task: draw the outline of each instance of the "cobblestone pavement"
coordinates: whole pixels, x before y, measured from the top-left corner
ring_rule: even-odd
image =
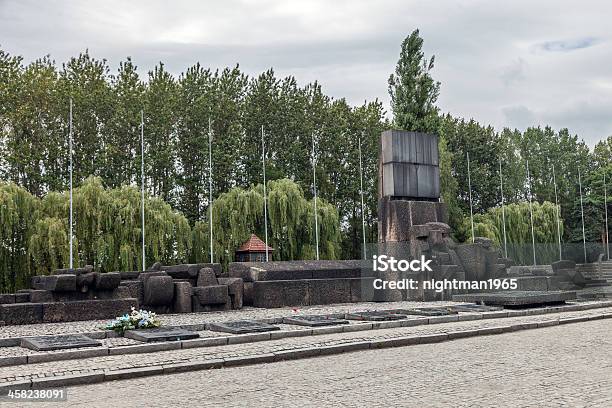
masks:
[[[590,316],[612,312],[612,307],[580,311],[495,319],[488,319],[419,326],[349,332],[300,337],[294,337],[250,343],[161,351],[143,354],[111,355],[77,360],[57,361],[5,367],[0,367],[0,383],[55,376],[94,373],[140,367],[147,367],[224,358],[259,355],[287,350],[292,350],[350,343],[357,341],[368,341],[411,336],[453,332],[516,324],[550,321],[562,318]],[[534,331],[540,333],[543,328]]]
[[[331,356],[234,368],[201,371],[112,382],[68,388],[68,401],[61,406],[82,407],[112,406],[131,407],[179,407],[184,406],[213,407],[324,407],[328,406],[361,407],[594,407],[609,408],[612,404],[612,320],[600,320],[492,336],[476,337],[443,343],[356,352]],[[42,407],[41,402],[24,406]]]

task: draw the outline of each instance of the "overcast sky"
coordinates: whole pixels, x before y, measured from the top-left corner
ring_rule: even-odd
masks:
[[[604,1],[490,1],[326,0],[108,1],[0,0],[0,47],[9,53],[22,55],[27,62],[49,53],[59,64],[88,48],[94,57],[107,59],[114,70],[125,56],[131,56],[143,75],[161,60],[171,72],[178,74],[197,61],[211,68],[240,65],[245,72],[253,76],[272,66],[280,76],[293,75],[303,84],[319,79],[327,94],[357,104],[378,98],[388,107],[387,79],[397,61],[401,41],[415,28],[420,28],[427,55],[436,54],[434,77],[442,83],[439,105],[443,111],[501,128],[505,126],[522,129],[532,125],[550,125],[556,129],[567,127],[591,145],[612,134],[612,3]]]

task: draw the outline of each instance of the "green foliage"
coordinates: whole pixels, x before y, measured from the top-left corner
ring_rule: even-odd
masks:
[[[268,183],[268,228],[269,245],[274,248],[273,258],[278,260],[311,259],[315,257],[314,200],[306,200],[300,187],[295,183],[287,179],[280,179]],[[264,230],[264,203],[262,184],[248,189],[234,188],[218,197],[213,204],[213,236],[215,243],[215,260],[225,263],[233,260],[235,250],[248,239],[251,233],[255,233],[263,239],[265,235]],[[324,259],[337,259],[339,250],[340,232],[339,216],[336,208],[323,199],[317,198],[317,209],[320,245],[320,256]],[[199,222],[194,230],[194,260],[208,259],[208,225]]]
[[[503,221],[505,215],[506,238],[508,246],[508,255],[519,264],[531,264],[533,259],[532,252],[531,218],[528,201],[504,205],[504,214],[502,214],[502,207],[493,207],[483,214],[475,214],[474,219],[474,234],[478,237],[484,237],[492,239],[498,247],[504,250]],[[540,203],[532,202],[534,233],[538,263],[549,263],[558,259],[557,213],[558,209],[553,203],[547,202]],[[466,241],[472,240],[470,219],[468,215],[463,221],[460,232],[466,236]],[[561,218],[560,223],[561,234],[563,234],[563,221]]]
[[[418,29],[412,32],[402,43],[400,55],[395,71],[390,77],[388,82],[395,125],[404,130],[431,133],[437,133],[439,123],[438,110],[435,104],[439,95],[440,83],[433,80],[430,73],[434,66],[435,56],[426,59],[422,50],[423,42]]]
[[[36,274],[47,274],[55,269],[68,267],[69,263],[68,215],[69,211],[68,194],[53,192],[40,199],[12,183],[0,183],[0,266],[5,273],[1,276],[0,289],[11,290],[27,286],[30,277]],[[92,264],[99,271],[126,270],[138,270],[142,264],[141,241],[141,196],[137,188],[125,186],[114,189],[104,188],[100,178],[90,177],[73,191],[75,224],[74,233],[74,265]],[[147,265],[156,262],[173,263],[186,262],[191,253],[192,233],[187,219],[159,198],[147,197],[145,203]]]

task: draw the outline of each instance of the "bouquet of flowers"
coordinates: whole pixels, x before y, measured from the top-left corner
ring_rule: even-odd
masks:
[[[107,324],[104,328],[107,330],[113,330],[122,333],[127,330],[153,328],[160,327],[161,322],[157,316],[156,313],[144,310],[137,310],[132,306],[131,312],[117,318]]]

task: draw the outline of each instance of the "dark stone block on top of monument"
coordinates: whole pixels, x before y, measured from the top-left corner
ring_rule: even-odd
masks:
[[[201,268],[198,273],[197,278],[196,286],[200,287],[205,286],[209,286],[218,285],[217,278],[213,269],[211,268]]]
[[[94,280],[94,287],[98,290],[112,290],[118,287],[121,282],[121,274],[118,272],[108,272],[106,273],[100,273],[95,275]]]
[[[129,330],[125,332],[124,337],[130,338],[134,340],[145,342],[172,341],[177,341],[198,338],[200,334],[180,328],[152,328],[150,329],[141,329]]]
[[[348,320],[335,318],[329,316],[321,315],[313,315],[311,316],[295,316],[291,317],[283,318],[283,323],[287,324],[304,326],[315,327],[329,326],[336,325],[349,324]]]
[[[408,315],[387,311],[366,311],[362,312],[347,313],[345,318],[351,320],[374,321],[386,321],[406,319]]]
[[[159,306],[170,305],[173,299],[174,293],[174,285],[173,280],[170,276],[164,275],[166,276],[148,276],[144,281],[144,305]]]
[[[229,277],[241,278],[246,282],[260,281],[281,280],[320,279],[325,278],[330,279],[352,277],[359,277],[363,265],[363,261],[357,260],[332,260],[310,261],[305,261],[241,262],[230,263],[229,268]]]
[[[486,293],[476,293],[456,295],[453,296],[453,301],[468,302],[473,302],[478,304],[508,306],[524,306],[563,303],[568,300],[576,299],[576,292],[568,291],[506,291],[508,292]]]
[[[222,272],[221,265],[216,263],[215,264],[207,263],[201,263],[197,264],[184,264],[168,266],[160,266],[161,270],[167,272],[167,274],[176,279],[197,279],[199,271],[203,268],[210,268],[214,271],[216,276],[219,276]]]
[[[37,351],[45,351],[69,349],[73,348],[92,347],[101,346],[101,342],[90,338],[81,334],[73,334],[69,335],[45,336],[21,338],[21,347],[31,349]]]
[[[76,291],[76,274],[56,274],[58,275],[42,276],[34,276],[32,279],[32,288],[40,290],[47,290],[60,292],[71,291]]]
[[[437,135],[397,130],[388,130],[381,133],[380,142],[379,173],[380,197],[391,196],[407,199],[436,199],[440,196],[439,173],[438,140]]]
[[[212,323],[208,325],[208,329],[212,331],[224,332],[234,334],[242,334],[258,332],[263,332],[280,330],[280,328],[269,324],[255,321],[244,320],[242,321],[237,321],[217,323]]]

